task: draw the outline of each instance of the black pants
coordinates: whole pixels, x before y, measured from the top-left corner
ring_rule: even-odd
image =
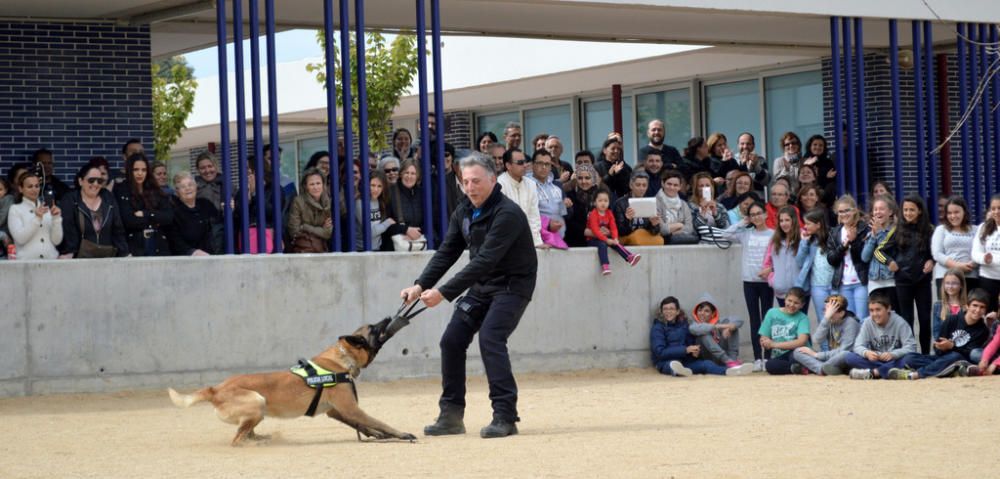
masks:
[[[773,289],[765,282],[748,282],[744,281],[743,284],[744,295],[747,306],[751,329],[751,341],[755,359],[770,358],[770,351],[762,353],[759,331],[763,318],[767,311],[772,307],[774,299],[773,294]]]
[[[897,284],[896,291],[900,307],[898,313],[912,328],[914,324],[914,303],[916,307],[916,316],[919,326],[919,342],[922,354],[930,354],[931,329],[930,316],[932,305],[932,293],[931,289],[932,281],[932,276],[928,274],[914,284],[901,285]]]
[[[877,292],[887,295],[890,299],[893,311],[900,312],[900,302],[896,291],[896,287],[885,287],[873,290],[869,292],[869,297]],[[870,315],[867,313],[867,305],[864,305],[865,309],[859,313],[855,315],[862,319]]]
[[[527,298],[512,294],[501,294],[491,297],[482,297],[470,293],[456,303],[456,309],[440,341],[443,391],[439,403],[441,409],[464,409],[466,388],[466,366],[467,350],[475,334],[479,332],[479,346],[489,385],[489,393],[495,417],[511,422],[517,421],[517,386],[513,376],[507,346],[507,340],[516,327],[529,302]]]
[[[775,375],[784,375],[791,374],[791,366],[797,362],[793,356],[793,351],[788,351],[778,356],[770,358],[765,365],[765,368],[768,374]]]

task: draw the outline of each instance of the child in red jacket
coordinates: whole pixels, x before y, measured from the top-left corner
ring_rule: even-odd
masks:
[[[613,247],[624,260],[633,266],[639,261],[642,255],[630,253],[618,242],[618,233],[613,213],[609,210],[610,200],[610,194],[608,190],[602,188],[596,195],[594,201],[595,207],[588,215],[587,226],[592,235],[588,240],[588,244],[597,247],[603,275],[611,275],[608,254],[608,246]],[[602,226],[610,233],[606,236],[601,230]]]

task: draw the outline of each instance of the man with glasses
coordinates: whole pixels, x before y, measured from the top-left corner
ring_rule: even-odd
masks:
[[[532,168],[528,175],[536,185],[538,192],[538,206],[543,228],[552,233],[556,233],[562,238],[565,234],[565,223],[563,218],[567,213],[567,208],[564,202],[564,195],[560,184],[556,181],[554,171],[555,159],[545,148],[534,151],[531,162]]]
[[[522,132],[521,125],[516,122],[509,122],[506,126],[504,132],[505,147],[507,150],[520,148],[522,140]]]
[[[538,192],[535,182],[531,180],[526,181],[526,174],[530,166],[531,160],[528,160],[522,150],[516,149],[507,149],[502,158],[506,171],[497,178],[497,182],[501,187],[501,192],[521,207],[527,217],[535,247],[544,249],[548,247],[541,241],[541,222],[538,204]]]
[[[790,193],[788,187],[782,182],[778,182],[770,189],[766,206],[767,217],[766,224],[769,229],[776,229],[778,226],[778,215],[780,210],[784,207],[790,205]],[[803,224],[801,216],[797,206],[792,205],[795,208],[799,226]]]

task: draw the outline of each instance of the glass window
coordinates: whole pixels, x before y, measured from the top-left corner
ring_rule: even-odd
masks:
[[[648,122],[654,119],[660,119],[664,121],[666,130],[665,142],[682,152],[688,141],[692,136],[690,98],[689,88],[636,95],[637,117],[636,130],[636,151],[649,143],[649,139],[646,134]]]
[[[600,157],[601,148],[608,135],[613,129],[612,101],[608,100],[589,101],[584,103],[584,110],[585,148],[593,153],[596,159]],[[623,148],[624,159],[629,165],[634,165],[637,151],[634,145],[635,117],[632,112],[631,96],[626,97],[622,96],[623,138],[624,143]]]
[[[292,179],[296,185],[298,185],[298,179],[301,171],[297,161],[296,145],[293,140],[288,142],[279,142],[280,154],[280,172],[283,178]],[[283,184],[286,180],[282,180]]]
[[[524,110],[525,123],[523,133],[523,140],[524,144],[522,148],[528,155],[533,154],[535,148],[530,143],[536,135],[544,133],[557,136],[561,139],[566,152],[572,151],[572,120],[569,104],[549,107]]]
[[[721,132],[726,135],[730,147],[736,155],[738,136],[743,132],[750,132],[755,136],[758,154],[764,154],[760,148],[761,143],[760,134],[761,127],[760,122],[759,82],[755,79],[751,80],[705,86],[706,122],[706,137],[715,132]]]
[[[329,146],[326,135],[321,137],[303,139],[298,141],[298,147],[297,158],[290,159],[290,164],[295,164],[295,172],[296,184],[300,180],[299,176],[304,169],[310,158],[313,154],[319,151],[328,151]],[[282,156],[283,166],[285,159],[285,153]],[[291,148],[285,148],[287,152]]]
[[[495,134],[501,144],[504,142],[503,136],[506,125],[511,122],[520,123],[520,113],[516,111],[482,115],[477,115],[477,129],[475,137],[473,141],[481,134],[487,132],[491,132]],[[531,141],[522,129],[522,150],[524,141]]]
[[[783,147],[779,140],[785,132],[791,131],[797,134],[803,143],[813,134],[823,134],[823,100],[821,71],[812,71],[765,78],[766,131],[769,137],[767,143],[767,153],[769,160],[783,155]]]

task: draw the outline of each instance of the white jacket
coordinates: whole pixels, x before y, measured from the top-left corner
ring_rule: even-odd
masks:
[[[8,215],[8,227],[16,246],[17,259],[56,259],[59,255],[56,245],[62,242],[63,232],[61,217],[54,221],[51,213],[46,213],[40,221],[34,212],[37,204],[25,199],[10,208]]]
[[[982,223],[976,230],[972,245],[971,257],[974,262],[980,265],[979,276],[990,279],[1000,279],[1000,230],[995,231],[986,238],[985,245],[980,239],[981,232],[986,223]],[[989,265],[985,263],[985,255],[988,253],[992,254],[992,261]]]
[[[516,181],[505,171],[498,177],[497,181],[501,186],[501,190],[504,195],[518,204],[527,217],[532,234],[533,240],[536,247],[543,244],[540,236],[541,226],[541,221],[538,206],[538,195],[536,182],[523,176],[520,182]]]

